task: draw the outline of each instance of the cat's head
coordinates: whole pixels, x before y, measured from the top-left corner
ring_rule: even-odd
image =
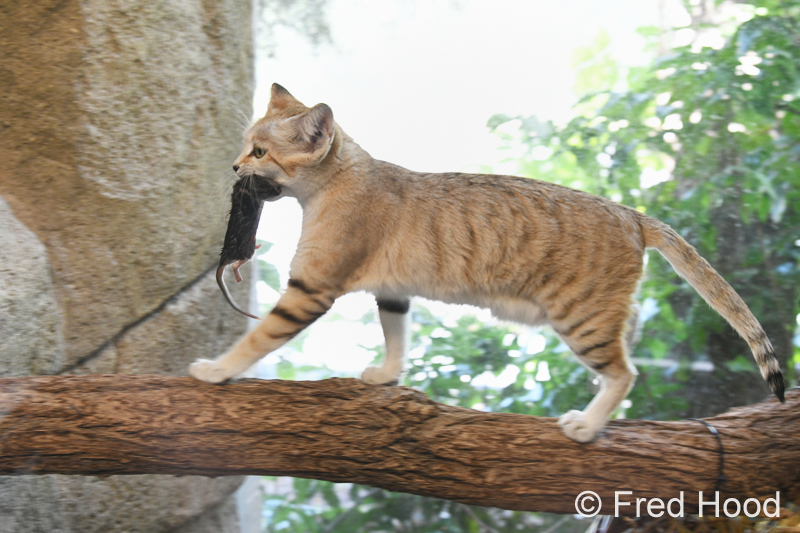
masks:
[[[313,176],[320,171],[319,167],[328,154],[334,141],[336,128],[332,110],[325,104],[318,104],[310,109],[292,96],[288,91],[278,84],[273,84],[267,114],[245,132],[243,150],[232,166],[239,177],[253,175],[269,180],[282,193],[285,188],[296,197]]]

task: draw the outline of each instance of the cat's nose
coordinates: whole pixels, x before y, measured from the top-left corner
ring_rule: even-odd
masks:
[[[234,163],[233,167],[232,167],[235,172],[237,172],[239,168],[239,165],[235,165]]]

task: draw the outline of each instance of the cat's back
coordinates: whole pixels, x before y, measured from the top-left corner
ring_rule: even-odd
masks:
[[[592,269],[614,270],[612,265],[621,261],[638,264],[644,251],[644,241],[640,224],[641,213],[606,199],[580,191],[538,180],[508,176],[460,173],[417,173],[388,163],[378,165],[375,174],[383,200],[371,204],[371,210],[387,230],[381,247],[388,271],[398,270],[402,264],[408,265],[408,272],[398,273],[399,278],[412,280],[422,271],[435,273],[430,279],[468,280],[462,285],[490,287],[507,290],[534,265],[558,264],[566,276],[580,265],[586,265],[585,277],[590,278]]]
[[[620,219],[633,222],[639,214],[632,209],[607,199],[578,190],[539,180],[505,175],[461,173],[427,173],[411,171],[397,165],[376,160],[373,172],[381,192],[389,195],[417,210],[445,211],[454,209],[462,213],[466,210],[479,214],[482,210],[497,213],[507,212],[515,216],[536,212],[551,217],[575,217],[577,221],[589,218],[603,218]]]

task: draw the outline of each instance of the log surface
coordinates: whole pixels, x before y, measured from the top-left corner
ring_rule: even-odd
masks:
[[[0,379],[0,475],[45,474],[108,475],[126,474],[227,475],[280,475],[356,483],[461,502],[517,510],[575,513],[575,496],[584,491],[594,491],[603,498],[604,515],[614,506],[614,491],[630,490],[634,497],[671,499],[684,492],[687,513],[695,509],[699,490],[709,498],[718,487],[720,448],[718,439],[699,421],[660,422],[635,420],[612,421],[595,443],[579,445],[564,437],[553,418],[475,411],[436,403],[417,391],[403,387],[371,386],[354,379],[332,379],[314,382],[246,380],[216,386],[187,378],[141,375],[90,375]],[[781,503],[800,500],[800,391],[791,390],[784,405],[772,400],[704,420],[718,429],[724,452],[725,483],[719,486],[721,499],[767,498],[782,490]]]

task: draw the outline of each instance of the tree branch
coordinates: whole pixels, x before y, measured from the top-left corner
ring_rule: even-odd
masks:
[[[211,385],[186,378],[132,375],[92,375],[0,379],[0,475],[43,474],[113,475],[118,474],[281,475],[357,483],[473,504],[519,510],[575,513],[575,496],[589,489],[603,497],[603,510],[613,509],[615,490],[629,490],[633,497],[672,499],[685,492],[686,513],[695,510],[699,490],[707,501],[718,485],[720,450],[718,439],[699,421],[660,422],[635,420],[612,421],[595,444],[579,445],[565,438],[552,418],[474,411],[435,403],[418,391],[403,387],[371,386],[350,378],[308,382],[245,380],[224,385]],[[782,502],[800,500],[800,391],[790,391],[783,406],[773,400],[705,420],[718,430],[724,451],[725,483],[720,486],[721,498],[773,497],[780,489]],[[636,512],[632,505],[622,512]]]

